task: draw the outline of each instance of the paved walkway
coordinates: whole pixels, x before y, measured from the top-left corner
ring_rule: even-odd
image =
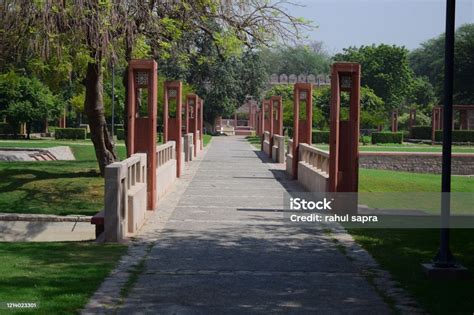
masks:
[[[153,246],[148,255],[142,272],[118,313],[198,314],[287,313],[391,313],[389,308],[366,280],[322,228],[285,224],[282,219],[282,213],[274,210],[282,208],[284,191],[302,190],[295,182],[289,179],[281,167],[268,162],[241,137],[214,137],[205,156],[163,228],[156,232]]]

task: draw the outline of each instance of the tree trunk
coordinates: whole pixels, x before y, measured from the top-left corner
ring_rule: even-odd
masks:
[[[115,146],[111,139],[108,131],[104,113],[103,98],[103,79],[100,59],[94,62],[88,63],[85,81],[86,92],[85,95],[85,112],[87,116],[90,128],[91,135],[91,139],[94,145],[96,156],[99,166],[101,175],[104,176],[105,167],[113,162],[118,161],[118,157]]]
[[[26,123],[26,127],[27,139],[30,140],[31,128],[32,123],[31,121]]]
[[[128,136],[128,106],[129,108],[128,101],[128,64],[132,58],[132,44],[127,41],[126,39],[125,44],[125,59],[127,63],[127,65],[123,74],[122,82],[124,87],[125,87],[125,98],[124,115],[123,119],[124,131],[125,143],[127,150],[127,156],[131,156],[131,152],[129,151]],[[129,36],[127,30],[127,37]]]

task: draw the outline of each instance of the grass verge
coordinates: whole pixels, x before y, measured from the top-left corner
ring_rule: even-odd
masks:
[[[212,135],[206,134],[204,134],[203,137],[203,146],[207,146],[211,140],[212,139]]]
[[[474,286],[471,279],[467,280],[439,281],[427,280],[421,269],[421,263],[429,262],[433,257],[439,245],[439,230],[431,229],[349,229],[349,232],[362,247],[369,251],[382,267],[390,272],[403,288],[413,295],[427,312],[433,314],[472,314],[474,307]],[[474,238],[471,230],[455,229],[451,233],[451,248],[456,258],[470,270],[474,270]]]
[[[248,142],[256,148],[259,149],[261,149],[261,137],[259,136],[247,136],[246,138]]]
[[[103,207],[103,189],[104,181],[99,175],[98,165],[96,160],[94,148],[90,141],[53,141],[31,140],[29,141],[0,141],[0,147],[17,147],[44,148],[62,145],[70,146],[77,160],[73,161],[22,162],[0,162],[0,212],[9,213],[32,213],[65,215],[72,214],[93,215]],[[123,159],[127,155],[124,144],[117,146],[118,155]]]
[[[0,272],[2,276],[0,283],[0,302],[31,302],[39,304],[34,313],[49,314],[55,314],[78,313],[85,305],[104,279],[109,274],[126,250],[125,245],[98,244],[86,242],[68,242],[66,243],[0,243]],[[15,313],[8,310],[8,314]]]
[[[362,192],[439,192],[441,187],[441,174],[429,174],[415,173],[396,171],[369,169],[359,169],[359,191]],[[474,192],[474,177],[460,176],[452,176],[452,191],[459,192]]]

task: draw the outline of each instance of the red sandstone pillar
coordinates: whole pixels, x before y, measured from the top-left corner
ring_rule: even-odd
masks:
[[[358,144],[359,136],[360,114],[360,65],[356,63],[336,63],[332,66],[331,87],[330,134],[329,184],[328,192],[358,192],[358,178],[359,148]],[[351,93],[350,101],[349,120],[345,121],[340,121],[340,95],[341,91],[347,91]],[[355,211],[357,211],[357,204],[355,204]]]
[[[292,156],[293,154],[292,168],[293,178],[297,179],[298,175],[299,149],[299,143],[303,143],[312,144],[312,83],[296,83],[294,86],[294,114],[293,121],[294,119],[293,132],[293,149]],[[300,120],[300,102],[304,100],[306,109],[305,113],[306,117],[302,120]]]
[[[274,112],[276,109],[276,113],[274,113],[273,134],[279,135],[283,136],[283,114],[282,101],[282,97],[280,96],[273,96],[270,98],[272,105],[273,103],[273,108]]]
[[[130,60],[128,70],[128,98],[127,102],[128,112],[128,126],[127,143],[129,155],[136,153],[147,153],[147,206],[148,210],[154,210],[156,207],[156,141],[157,136],[156,132],[157,120],[157,86],[158,82],[157,73],[157,63],[153,60]],[[148,89],[148,95],[147,104],[142,104],[142,106],[147,106],[147,117],[136,117],[140,114],[137,110],[137,101],[138,89]]]
[[[66,120],[67,114],[66,109],[63,110],[63,115],[60,117],[59,122],[59,128],[67,128],[67,118]]]
[[[197,112],[198,96],[195,94],[188,94],[186,98],[186,101],[189,112],[189,119],[188,117],[189,128],[188,132],[193,133],[194,155],[196,158],[197,154],[197,145],[198,137],[197,139],[198,125]],[[222,120],[221,117],[220,120]]]
[[[199,98],[199,103],[200,113],[199,117],[200,139],[200,147],[202,151],[203,149],[203,132],[204,122],[203,118],[204,106],[204,100],[201,98]]]
[[[468,111],[467,109],[464,109],[460,110],[460,129],[463,130],[467,130],[468,128]]]
[[[185,114],[183,126],[184,132],[186,134],[190,132],[189,129],[189,107],[186,98],[186,101],[184,103],[184,112]]]
[[[391,122],[391,131],[394,132],[398,132],[398,110],[394,110],[392,113]]]
[[[164,84],[164,108],[163,113],[164,115],[163,120],[166,127],[166,134],[165,141],[174,140],[176,143],[177,178],[181,176],[182,164],[182,159],[181,157],[182,149],[182,82],[181,81],[166,81]],[[176,100],[176,106],[175,117],[169,117],[169,102],[172,100]]]
[[[416,123],[416,109],[410,109],[409,116],[409,131],[411,139],[413,137],[413,133],[412,129],[413,127]]]

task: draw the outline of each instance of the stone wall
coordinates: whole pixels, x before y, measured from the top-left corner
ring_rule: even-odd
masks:
[[[403,152],[360,152],[359,168],[392,170],[422,173],[430,173],[441,174],[441,162],[442,158],[440,153],[425,153]],[[457,153],[452,155],[452,175],[474,175],[474,154]]]

